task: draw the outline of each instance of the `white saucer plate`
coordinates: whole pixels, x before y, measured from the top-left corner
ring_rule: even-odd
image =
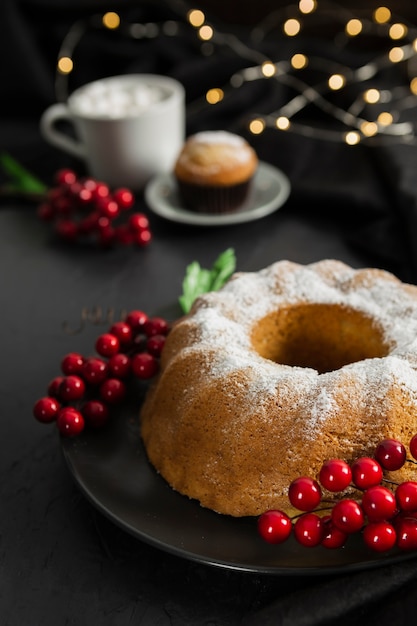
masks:
[[[261,161],[256,172],[248,198],[239,210],[232,213],[216,215],[197,213],[184,209],[181,205],[181,201],[178,191],[176,182],[172,174],[160,174],[153,178],[148,184],[145,190],[145,199],[151,211],[164,218],[176,222],[202,226],[217,226],[244,223],[262,218],[272,213],[281,207],[289,197],[291,187],[288,178],[283,172],[271,165]]]

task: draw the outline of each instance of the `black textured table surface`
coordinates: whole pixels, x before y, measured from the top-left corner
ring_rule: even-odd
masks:
[[[196,259],[207,268],[226,247],[235,248],[238,270],[257,270],[281,258],[305,264],[325,258],[336,258],[357,267],[379,266],[410,282],[417,282],[415,236],[417,151],[413,145],[350,148],[344,145],[268,132],[252,140],[262,160],[279,168],[291,179],[292,195],[282,208],[259,221],[213,228],[176,224],[153,215],[139,193],[136,207],[149,215],[154,239],[147,249],[116,248],[105,251],[86,245],[66,245],[56,239],[48,225],[37,220],[35,203],[3,196],[0,207],[0,296],[1,300],[0,455],[1,520],[0,525],[0,622],[6,626],[24,626],[56,624],[118,626],[130,624],[183,626],[257,624],[317,625],[322,624],[413,624],[416,607],[417,561],[391,562],[389,558],[371,569],[327,574],[273,575],[219,567],[184,558],[137,538],[109,519],[85,497],[65,464],[56,428],[37,423],[31,414],[34,401],[45,393],[48,382],[58,373],[62,356],[71,350],[90,353],[100,327],[88,321],[79,333],[69,334],[64,325],[77,329],[83,309],[119,312],[139,308],[151,313],[172,308],[179,296],[186,265]],[[6,100],[2,96],[0,126],[1,146],[49,184],[57,166],[80,166],[45,144],[38,133],[39,113],[53,101],[53,71],[57,45],[69,24],[86,9],[73,3],[6,2],[0,7],[0,28],[8,34],[0,42],[2,52],[14,50],[13,72],[2,64],[2,79],[11,87]],[[236,102],[216,118],[204,111],[188,117],[188,132],[209,127],[226,128],[244,134],[242,118],[246,108],[262,108],[270,94],[260,91],[245,101]],[[201,58],[181,49],[170,57],[169,73],[180,79],[189,91],[195,90]],[[167,56],[155,52],[155,42],[149,42],[153,53],[146,57],[123,57],[129,71],[162,71]],[[218,64],[204,60],[206,76],[219,71]]]

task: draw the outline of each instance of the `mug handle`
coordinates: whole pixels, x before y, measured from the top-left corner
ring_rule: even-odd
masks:
[[[55,123],[61,120],[65,120],[73,124],[73,119],[67,106],[61,102],[48,107],[42,115],[40,121],[40,129],[41,133],[47,141],[53,145],[74,156],[84,159],[86,155],[84,146],[78,141],[60,131],[55,127]]]

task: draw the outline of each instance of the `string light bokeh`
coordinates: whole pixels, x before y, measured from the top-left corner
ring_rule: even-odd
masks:
[[[72,56],[80,40],[91,29],[113,30],[133,39],[141,39],[160,36],[174,37],[186,31],[190,32],[199,44],[201,55],[208,57],[225,48],[243,61],[244,67],[230,77],[227,83],[210,87],[199,105],[215,107],[244,86],[255,81],[276,81],[289,90],[291,96],[274,111],[259,115],[255,110],[248,115],[247,130],[256,136],[270,127],[278,132],[291,132],[328,141],[341,141],[352,146],[365,142],[400,142],[412,144],[417,142],[417,129],[405,114],[417,106],[417,61],[417,27],[394,15],[388,6],[381,6],[372,11],[361,10],[355,14],[343,7],[320,0],[299,0],[298,5],[289,5],[272,12],[242,37],[233,32],[227,32],[210,23],[201,8],[191,8],[181,0],[171,0],[168,4],[178,19],[159,23],[126,23],[116,10],[75,22],[62,43],[57,62],[56,92],[59,101],[67,98],[67,78],[77,69]],[[309,28],[326,30],[331,25],[334,45],[340,50],[357,44],[360,49],[370,37],[378,42],[362,65],[352,67],[325,56],[309,54],[303,47],[304,38],[309,37]],[[271,36],[299,43],[299,48],[287,58],[268,58],[262,50],[263,45]],[[303,119],[303,112],[314,106],[329,123],[314,124],[310,119]],[[384,74],[389,75],[389,86],[383,86]],[[308,81],[313,75],[316,82]],[[393,75],[398,81],[393,85]]]

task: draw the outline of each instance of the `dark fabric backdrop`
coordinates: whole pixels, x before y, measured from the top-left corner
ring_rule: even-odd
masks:
[[[393,271],[403,279],[413,281],[417,279],[417,261],[412,238],[415,218],[415,147],[406,145],[349,147],[345,145],[268,130],[261,135],[250,137],[261,158],[278,166],[290,177],[293,187],[292,201],[298,211],[314,212],[346,225],[347,234],[356,245],[372,249],[377,264]],[[201,105],[201,99],[208,87],[226,85],[234,72],[248,65],[246,61],[223,46],[212,56],[202,56],[198,39],[184,23],[176,37],[164,35],[136,40],[121,34],[89,28],[74,51],[75,68],[66,85],[64,79],[58,80],[59,94],[102,76],[131,72],[149,72],[170,74],[185,84],[188,101],[188,133],[204,128],[227,128],[245,135],[249,116],[254,113],[267,113],[277,109],[292,93],[277,81],[250,83],[234,91],[219,105],[212,107]],[[63,0],[4,0],[1,7],[0,34],[1,81],[3,94],[0,103],[0,144],[36,173],[50,180],[57,162],[67,164],[68,158],[50,149],[39,137],[38,122],[42,111],[57,98],[55,87],[55,66],[61,43],[74,22],[113,7],[110,3],[91,0],[87,2],[67,2]],[[122,17],[129,22],[154,22],[160,25],[167,19],[185,19],[164,2],[125,2],[117,3]],[[302,48],[355,66],[379,52],[363,48],[338,48],[324,38],[302,41]],[[261,50],[275,59],[287,58],[298,49],[299,43],[274,35],[262,44]],[[307,122],[324,123],[316,109],[307,109]],[[232,26],[219,22],[209,14],[213,22],[226,32]],[[246,31],[239,30],[240,37],[245,43]],[[328,167],[339,162],[339,168]]]

